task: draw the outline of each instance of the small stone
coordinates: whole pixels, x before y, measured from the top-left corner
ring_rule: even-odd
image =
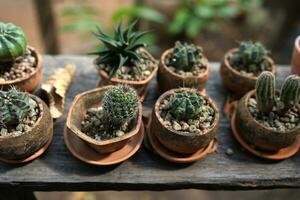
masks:
[[[181,126],[177,121],[173,120],[172,124],[172,128],[177,131],[182,130],[182,127]]]
[[[226,150],[226,154],[229,156],[233,155],[234,151],[230,148],[227,148]]]
[[[149,76],[151,73],[151,72],[147,70],[148,71],[144,71],[143,73],[145,76]]]
[[[186,72],[185,75],[188,76],[193,76],[193,73],[191,72]]]
[[[189,132],[192,132],[193,133],[197,131],[197,127],[194,125],[190,125],[189,128]],[[198,128],[198,130],[199,130],[199,129]]]
[[[117,137],[120,137],[124,135],[125,133],[123,131],[119,130],[118,129],[115,133]]]
[[[187,123],[183,121],[180,122],[180,123],[182,130],[188,130],[189,126],[188,123]]]
[[[280,121],[285,122],[289,122],[290,121],[288,117],[280,117]]]
[[[5,128],[1,128],[0,133],[0,135],[6,135],[8,132],[9,131]]]

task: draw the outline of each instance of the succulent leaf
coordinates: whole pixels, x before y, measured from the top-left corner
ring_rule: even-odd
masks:
[[[280,96],[280,100],[283,104],[284,106],[283,110],[286,111],[298,104],[300,99],[300,77],[296,75],[289,75],[285,80],[281,88]]]

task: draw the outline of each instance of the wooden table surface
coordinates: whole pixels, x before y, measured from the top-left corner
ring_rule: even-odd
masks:
[[[28,164],[12,166],[0,162],[0,189],[16,189],[38,191],[59,191],[112,190],[167,190],[192,188],[197,189],[212,189],[231,190],[240,189],[291,188],[300,187],[300,157],[299,153],[289,159],[278,162],[271,162],[260,159],[244,151],[231,135],[229,120],[222,114],[220,129],[217,137],[219,145],[217,153],[210,154],[202,160],[189,165],[182,165],[171,163],[154,154],[143,147],[130,159],[116,166],[104,167],[93,166],[82,162],[73,157],[64,144],[63,135],[66,114],[70,104],[76,94],[94,88],[98,77],[97,72],[92,63],[92,58],[73,56],[44,56],[44,65],[45,77],[57,68],[62,67],[69,63],[73,63],[77,66],[75,76],[67,98],[66,111],[63,118],[56,121],[54,127],[54,139],[48,150],[39,158]],[[219,64],[213,64],[211,76],[207,86],[208,93],[217,103],[221,110],[226,98],[226,92],[221,85],[218,73]],[[155,80],[152,80],[150,92],[145,102],[145,111],[149,113],[151,106],[157,97]],[[279,67],[277,81],[282,82],[289,72],[289,67]],[[232,149],[233,153],[230,157],[226,153],[227,149]]]

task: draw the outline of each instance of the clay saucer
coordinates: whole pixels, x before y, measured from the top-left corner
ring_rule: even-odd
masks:
[[[155,153],[156,153],[167,160],[176,163],[191,163],[201,159],[207,155],[207,154],[212,153],[216,150],[217,146],[217,142],[215,139],[210,142],[206,148],[201,149],[196,152],[192,154],[182,154],[172,151],[168,149],[159,142],[154,133],[151,132],[150,128],[148,128],[146,132],[147,134],[147,138],[149,142]]]
[[[30,156],[25,158],[20,159],[8,160],[10,159],[1,158],[0,156],[0,161],[10,164],[21,164],[29,162],[37,158],[43,154],[47,149],[51,143],[53,138],[53,132],[51,132],[50,135],[50,137],[46,144],[40,149],[34,153]]]
[[[243,147],[248,151],[253,154],[259,157],[271,160],[280,160],[288,158],[292,156],[298,152],[300,145],[300,140],[298,137],[296,140],[293,144],[285,148],[280,149],[279,151],[274,153],[266,152],[260,150],[249,144],[245,142],[238,132],[235,125],[236,113],[237,112],[234,112],[231,119],[231,125],[232,133],[235,138],[240,144]]]
[[[126,145],[122,148],[121,149],[111,153],[107,154],[101,154],[97,152],[86,144],[86,143],[77,136],[68,131],[68,130],[65,126],[64,136],[64,140],[67,147],[73,156],[82,161],[86,163],[101,166],[105,166],[117,164],[126,160],[136,153],[140,147],[142,143],[144,135],[144,127],[142,122],[141,127],[139,133],[132,137]]]

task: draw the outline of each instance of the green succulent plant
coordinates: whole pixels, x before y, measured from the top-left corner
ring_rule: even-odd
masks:
[[[139,39],[143,37],[147,32],[137,32],[133,31],[134,27],[138,21],[136,20],[130,24],[125,30],[122,30],[122,24],[120,23],[114,30],[114,36],[110,36],[106,34],[99,28],[98,28],[96,33],[94,33],[97,38],[104,44],[106,48],[105,50],[93,53],[92,54],[98,55],[96,62],[100,67],[104,68],[105,66],[109,66],[109,74],[111,78],[115,74],[121,67],[125,65],[129,67],[133,67],[137,64],[134,63],[141,60],[142,56],[141,54],[137,52],[137,49],[147,46],[143,43],[139,43]]]
[[[129,86],[125,85],[116,85],[118,86],[114,86],[105,93],[103,99],[102,98],[103,113],[106,118],[105,120],[107,121],[111,128],[116,129],[129,122],[137,116],[138,104],[138,98],[137,94],[135,90]]]
[[[283,110],[286,111],[298,104],[300,99],[300,77],[296,75],[289,75],[285,80],[281,88],[280,96],[280,100],[283,104],[284,106]]]
[[[264,67],[265,68],[264,64],[266,59],[267,59],[269,52],[262,44],[257,42],[253,44],[252,40],[247,42],[241,42],[238,51],[229,58],[229,61],[231,65],[239,69],[240,70],[242,70],[253,73],[263,71],[265,71]]]
[[[264,71],[266,72],[261,73],[256,83],[255,92],[256,90],[256,98],[258,110],[262,113],[268,113],[273,110],[272,109],[275,104],[275,79],[274,75],[270,72]]]
[[[205,100],[195,92],[180,92],[173,94],[173,95],[165,108],[170,114],[178,120],[187,120],[196,118],[200,113],[202,111],[201,107],[203,106]]]
[[[200,60],[203,56],[203,51],[200,47],[196,46],[193,44],[188,44],[186,43],[182,44],[181,42],[177,41],[175,44],[175,46],[170,58],[166,60],[166,65],[175,67],[176,69],[186,71],[191,71],[194,66],[198,63],[199,63],[199,58]]]
[[[0,22],[0,61],[1,63],[10,62],[14,61],[17,57],[22,56],[26,51],[27,46],[27,42],[24,34],[21,28],[11,23],[6,23]]]

